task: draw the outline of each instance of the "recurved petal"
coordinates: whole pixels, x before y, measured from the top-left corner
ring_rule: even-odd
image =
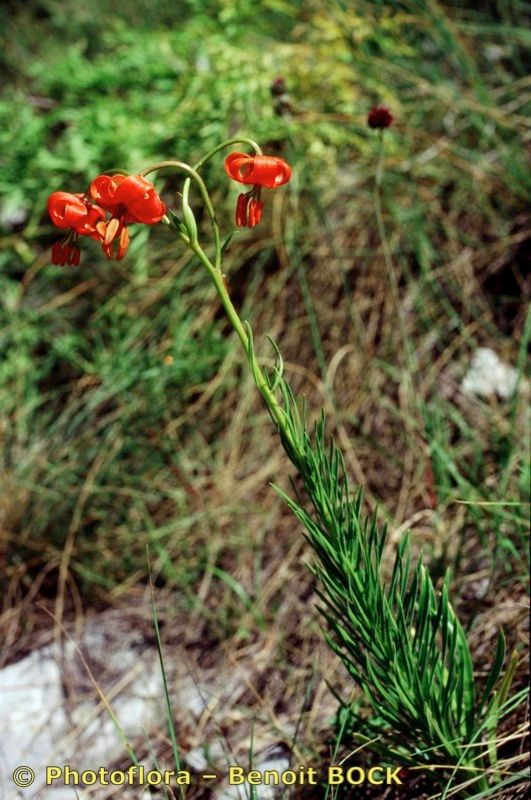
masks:
[[[78,195],[60,191],[52,193],[49,197],[47,206],[49,215],[53,223],[56,227],[63,228],[73,227],[75,223],[81,219],[86,213],[85,205]]]
[[[291,177],[291,167],[282,159],[276,157],[266,156],[256,156],[253,158],[252,169],[248,175],[247,179],[256,184],[269,188],[275,188],[289,181]]]
[[[247,179],[252,170],[252,164],[253,158],[247,154],[238,152],[227,155],[224,164],[227,175],[232,179],[245,184],[252,184],[254,181]]]
[[[166,206],[162,201],[154,189],[152,189],[143,195],[130,201],[127,205],[126,221],[147,224],[154,224],[159,223],[166,212]]]
[[[116,202],[126,205],[144,197],[151,192],[155,192],[155,188],[153,184],[140,175],[131,175],[123,177],[117,186],[114,194],[114,198]]]
[[[92,182],[89,189],[90,196],[101,205],[109,210],[115,207],[120,202],[115,200],[115,194],[118,188],[128,177],[122,174],[109,175],[102,174],[96,177]]]

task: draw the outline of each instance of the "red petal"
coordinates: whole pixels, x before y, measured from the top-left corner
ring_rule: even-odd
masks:
[[[86,213],[85,206],[79,196],[65,192],[54,192],[49,196],[47,206],[49,215],[54,225],[60,228],[65,228],[72,227],[72,222],[76,221]]]
[[[87,217],[87,208],[81,201],[73,202],[70,201],[65,203],[64,212],[65,220],[69,222],[69,227],[75,228],[80,225],[84,224]]]
[[[253,160],[253,168],[248,177],[252,178],[252,182],[268,188],[274,188],[283,184],[289,181],[291,176],[291,168],[286,162],[279,158],[267,156],[256,156]]]
[[[156,192],[154,185],[139,175],[132,175],[125,179],[116,191],[115,200],[128,209],[125,218],[127,222],[137,222],[145,224],[154,224],[160,221],[166,212],[166,207]]]
[[[243,153],[236,152],[228,155],[225,160],[224,164],[227,175],[231,178],[239,182],[247,184],[252,184],[253,180],[248,180],[248,176],[252,169],[252,165],[253,157]]]
[[[101,220],[105,220],[106,215],[104,209],[95,204],[90,204],[87,208],[87,220],[86,224],[94,226],[97,222]]]
[[[135,222],[145,224],[155,224],[159,222],[166,212],[166,206],[160,199],[154,190],[147,197],[143,197],[132,201],[127,205],[127,212],[125,218],[127,222]]]
[[[114,197],[115,201],[120,203],[127,204],[133,201],[143,198],[147,193],[155,191],[154,185],[141,176],[137,175],[129,175],[120,183],[116,190]]]
[[[102,206],[111,212],[120,202],[115,200],[115,194],[117,189],[127,176],[122,174],[110,175],[103,174],[96,177],[92,182],[89,189],[91,196]]]

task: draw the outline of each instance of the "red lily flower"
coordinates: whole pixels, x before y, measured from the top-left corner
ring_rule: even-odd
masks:
[[[258,224],[262,216],[263,204],[261,200],[261,187],[275,188],[289,181],[291,176],[291,168],[286,162],[279,158],[268,156],[252,156],[242,153],[237,152],[229,154],[225,160],[225,169],[228,176],[236,181],[253,186],[251,191],[239,195],[236,208],[236,226],[241,227],[253,227]]]
[[[57,227],[63,229],[70,229],[65,238],[55,244],[52,248],[52,263],[63,266],[67,264],[78,266],[80,259],[80,251],[76,243],[79,235],[86,236],[95,239],[101,239],[96,226],[105,219],[105,210],[92,203],[83,194],[75,194],[59,191],[51,194],[48,200],[48,211],[53,224]]]
[[[105,213],[103,209],[89,200],[83,194],[75,194],[60,191],[51,193],[48,200],[48,211],[53,224],[60,228],[71,228],[78,234],[97,238],[95,228],[97,222],[105,219]]]
[[[137,175],[126,176],[119,174],[111,176],[102,174],[96,177],[92,182],[89,190],[92,198],[115,217],[124,216],[124,223],[133,223],[154,224],[159,223],[166,212],[166,207],[156,192],[154,185],[141,176]]]
[[[108,259],[120,260],[124,256],[128,248],[130,239],[127,223],[157,224],[166,212],[166,207],[156,192],[154,185],[138,174],[127,176],[122,174],[110,175],[103,174],[96,177],[92,182],[89,191],[93,198],[104,208],[112,214],[111,220],[98,224],[98,230],[102,239],[102,248]],[[115,254],[114,250],[114,241],[119,243]]]
[[[282,159],[275,157],[259,155],[252,156],[236,152],[229,154],[225,160],[225,169],[228,176],[238,182],[271,188],[275,188],[289,181],[291,177],[291,167]]]
[[[394,117],[389,108],[383,104],[379,106],[375,106],[370,109],[367,119],[367,124],[374,129],[384,129],[390,127],[394,121]]]

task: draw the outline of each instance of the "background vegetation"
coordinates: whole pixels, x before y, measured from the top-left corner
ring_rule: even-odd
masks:
[[[525,380],[513,400],[464,396],[459,385],[477,346],[486,346],[523,371],[527,340],[524,266],[529,256],[528,177],[523,146],[529,137],[526,8],[523,2],[352,2],[182,2],[4,2],[1,15],[3,90],[0,102],[0,433],[2,444],[0,560],[3,586],[4,662],[33,647],[48,624],[34,603],[39,599],[66,618],[120,603],[145,615],[146,543],[152,551],[166,637],[186,640],[196,656],[209,662],[267,652],[257,691],[275,719],[306,719],[297,729],[301,748],[325,755],[332,718],[320,720],[325,678],[336,684],[347,680],[321,642],[305,543],[297,526],[267,484],[286,486],[289,472],[210,287],[198,266],[163,230],[138,229],[126,260],[110,265],[90,241],[77,271],[50,266],[48,249],[56,237],[44,211],[48,194],[55,189],[82,190],[96,173],[113,168],[134,171],[164,157],[195,161],[211,146],[234,134],[251,136],[294,165],[294,178],[287,190],[268,195],[267,213],[259,228],[235,235],[226,256],[230,292],[255,330],[274,334],[286,359],[286,373],[315,415],[324,404],[353,480],[365,488],[365,504],[391,525],[388,565],[400,530],[411,529],[414,549],[422,548],[435,576],[451,565],[460,614],[468,626],[480,675],[503,625],[511,651],[524,645],[528,468]],[[384,260],[373,195],[379,141],[364,122],[373,102],[387,102],[397,119],[386,138],[382,213],[392,255],[392,276]],[[237,187],[228,185],[220,158],[206,172],[226,231],[230,231]],[[508,723],[507,759],[521,748],[521,710]],[[289,97],[282,107],[269,90],[277,76],[283,76]],[[166,176],[157,183],[170,204],[178,184]]]

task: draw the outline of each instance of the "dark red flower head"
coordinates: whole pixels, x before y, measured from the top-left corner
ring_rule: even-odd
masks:
[[[394,121],[394,117],[389,108],[383,104],[378,106],[375,106],[370,109],[367,119],[367,124],[374,129],[385,129],[391,126]]]
[[[273,97],[278,97],[286,92],[286,85],[284,77],[278,75],[272,82],[270,86],[270,92]]]

